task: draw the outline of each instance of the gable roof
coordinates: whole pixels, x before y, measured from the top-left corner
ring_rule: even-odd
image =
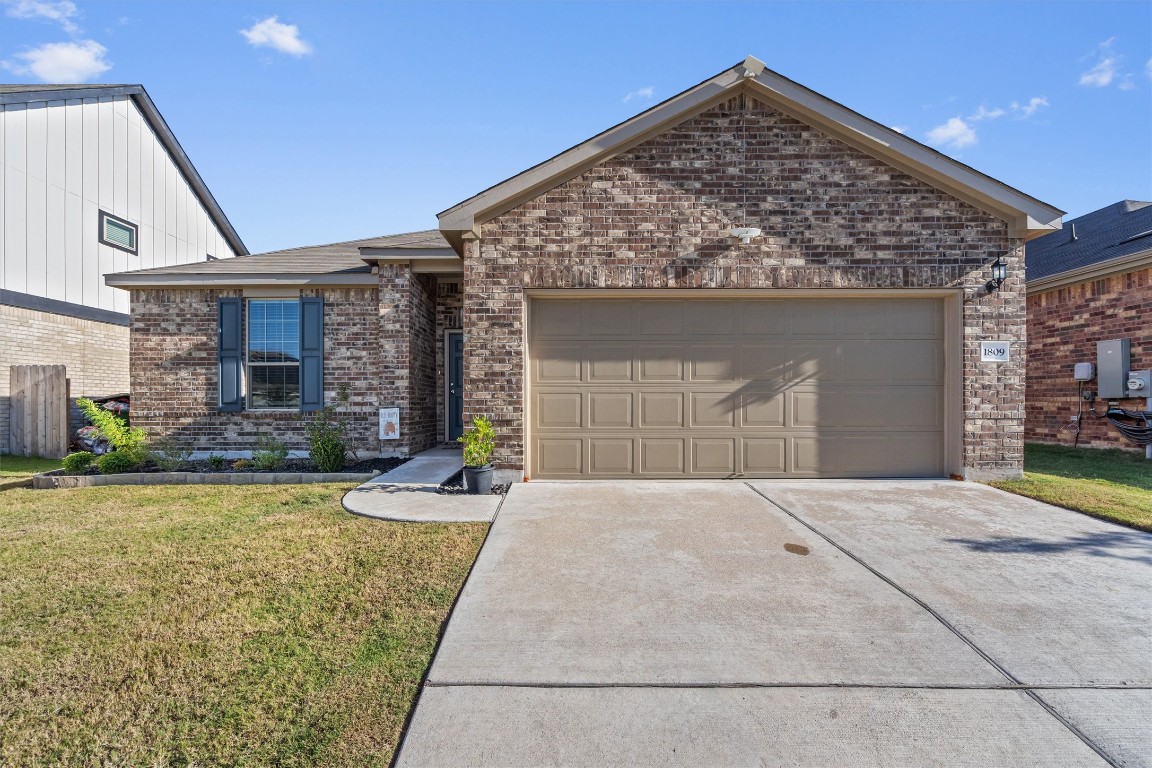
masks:
[[[619,124],[438,214],[440,230],[459,253],[465,238],[479,237],[479,225],[700,113],[743,91],[750,95],[825,132],[847,144],[1008,222],[1014,235],[1029,239],[1060,228],[1061,211],[850,109],[766,68],[763,63],[752,57],[626,121]]]
[[[458,258],[437,230],[421,231],[280,250],[225,259],[159,267],[110,274],[105,277],[106,285],[122,288],[157,286],[194,286],[260,284],[302,284],[323,285],[374,284],[376,279],[372,274],[372,264],[390,257],[407,261],[427,259],[450,254],[452,261],[459,265]]]
[[[1073,282],[1104,274],[1152,265],[1152,202],[1123,200],[1067,222],[1064,231],[1047,235],[1029,242],[1026,247],[1027,287],[1041,289],[1053,287],[1055,282]]]
[[[12,104],[114,96],[128,96],[133,100],[161,143],[165,148],[235,254],[248,255],[248,250],[184,151],[180,144],[142,85],[134,84],[101,85],[67,84],[45,85],[8,84],[0,86],[0,104]]]

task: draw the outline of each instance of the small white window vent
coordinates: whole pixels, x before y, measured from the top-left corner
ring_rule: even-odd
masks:
[[[137,253],[137,229],[135,225],[112,216],[102,211],[100,211],[100,242],[115,248],[133,253]]]

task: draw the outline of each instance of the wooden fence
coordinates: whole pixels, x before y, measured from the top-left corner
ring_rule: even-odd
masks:
[[[9,451],[15,455],[61,458],[67,454],[69,443],[69,392],[66,365],[19,366],[10,366],[9,427]]]

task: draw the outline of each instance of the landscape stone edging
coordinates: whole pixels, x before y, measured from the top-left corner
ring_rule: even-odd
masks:
[[[273,472],[269,473],[249,472],[214,473],[184,472],[160,472],[156,473],[124,473],[108,475],[81,475],[73,476],[48,473],[35,475],[32,479],[32,488],[37,489],[61,489],[118,485],[199,485],[299,484],[327,482],[352,482],[361,483],[378,476],[377,472],[359,473]]]

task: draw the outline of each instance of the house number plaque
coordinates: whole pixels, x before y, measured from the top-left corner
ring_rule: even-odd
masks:
[[[980,358],[981,362],[996,362],[996,363],[1009,361],[1010,357],[1010,342],[1006,341],[987,341],[980,344]]]

